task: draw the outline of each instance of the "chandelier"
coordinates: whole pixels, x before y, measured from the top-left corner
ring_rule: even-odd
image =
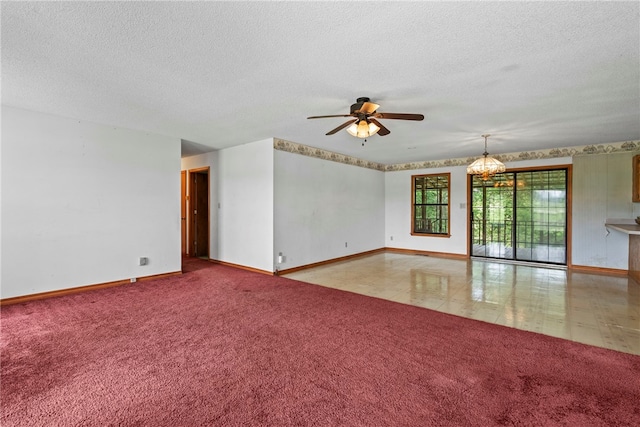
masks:
[[[485,147],[483,157],[478,159],[467,167],[467,174],[478,175],[482,177],[482,180],[486,180],[498,173],[503,173],[506,169],[504,164],[498,160],[488,156],[487,147],[487,138],[491,135],[486,134],[481,136],[486,140],[484,141]]]

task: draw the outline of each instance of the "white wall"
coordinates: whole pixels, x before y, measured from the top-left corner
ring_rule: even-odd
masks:
[[[273,268],[273,194],[274,190],[273,165],[273,139],[267,139],[182,159],[181,164],[182,170],[210,167],[210,258],[221,261],[271,272]]]
[[[274,266],[282,270],[381,248],[384,244],[384,172],[310,157],[282,151],[275,151],[275,169]],[[283,253],[285,263],[277,264],[278,253]]]
[[[180,170],[210,166],[211,198],[211,258],[266,271],[286,269],[385,247],[467,254],[466,168],[460,167],[382,172],[275,150],[272,138],[180,160],[180,139],[38,113],[2,106],[1,245],[1,298],[5,298],[164,273],[180,270]],[[627,236],[607,235],[603,225],[606,218],[640,216],[640,203],[631,204],[631,153],[586,156],[574,168],[573,265],[626,269],[627,265]],[[411,174],[451,172],[451,238],[411,236]],[[573,163],[571,157],[507,163],[508,168],[534,167]],[[138,257],[149,257],[149,266],[138,266]],[[280,252],[286,257],[283,264],[276,263]]]
[[[459,254],[466,254],[467,250],[466,201],[466,182],[467,176],[465,167],[439,168],[386,172],[385,177],[385,246],[395,248]],[[450,237],[411,236],[412,183],[411,175],[432,174],[450,173]]]
[[[219,259],[218,236],[218,178],[217,180],[218,151],[213,152],[205,153],[200,155],[192,156],[181,159],[181,170],[189,170],[209,167],[209,188],[210,216],[209,259]],[[188,183],[187,181],[187,195],[188,193]]]
[[[385,246],[387,247],[464,255],[468,253],[467,196],[467,181],[466,166],[436,168],[387,172],[385,176]],[[412,175],[432,174],[451,173],[450,194],[450,237],[412,236],[411,233]],[[532,160],[505,163],[508,169],[513,168],[540,167],[545,166],[571,164],[571,158]]]
[[[218,165],[211,179],[217,182],[218,202],[218,260],[271,272],[273,268],[273,246],[274,178],[274,159],[273,138],[247,144],[218,151]],[[217,206],[211,206],[213,211]]]
[[[2,299],[11,297],[177,271],[181,268],[180,245],[180,140],[131,130],[32,112],[2,106]],[[138,257],[149,257],[149,266],[138,266]]]
[[[608,232],[604,225],[608,218],[631,219],[640,215],[640,203],[632,203],[632,156],[638,152],[623,152],[618,153],[578,156],[574,157],[573,178],[574,189],[573,196],[573,217],[572,264],[576,265],[627,270],[628,266],[628,235],[614,231]]]

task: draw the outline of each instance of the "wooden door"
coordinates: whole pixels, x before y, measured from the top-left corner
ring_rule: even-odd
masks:
[[[635,155],[633,158],[633,166],[632,171],[633,175],[632,192],[633,190],[632,201],[635,202],[640,202],[640,155]]]
[[[195,170],[189,171],[189,213],[190,217],[188,234],[189,248],[189,253],[191,256],[204,257],[209,257],[209,170],[207,168],[203,170]]]
[[[186,233],[187,229],[187,225],[186,221],[187,211],[186,202],[187,204],[187,188],[186,171],[181,171],[181,250],[182,254],[186,254],[187,250],[187,237]]]

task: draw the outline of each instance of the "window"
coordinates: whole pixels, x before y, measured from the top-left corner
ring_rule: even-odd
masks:
[[[412,235],[449,236],[449,213],[450,173],[443,174],[421,175],[412,175],[412,192],[413,196],[412,211]]]

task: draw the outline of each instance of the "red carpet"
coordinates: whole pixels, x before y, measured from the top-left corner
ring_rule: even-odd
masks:
[[[598,348],[377,299],[193,260],[184,275],[1,308],[1,426],[308,426],[481,426],[504,425],[535,426],[640,426],[640,357]]]

